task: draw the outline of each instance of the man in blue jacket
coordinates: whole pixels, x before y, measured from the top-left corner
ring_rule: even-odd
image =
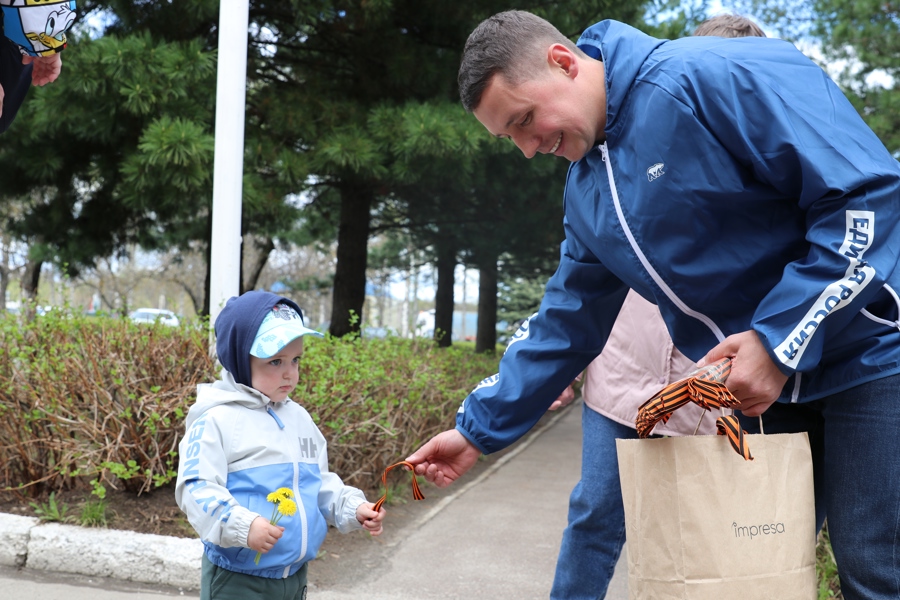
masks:
[[[549,282],[540,310],[513,338],[496,375],[483,381],[462,403],[455,429],[439,434],[409,458],[428,479],[445,486],[469,469],[479,455],[507,447],[530,429],[569,382],[601,351],[629,287],[658,305],[677,348],[700,365],[727,356],[734,360],[728,386],[739,399],[744,417],[764,416],[766,431],[823,431],[817,498],[825,510],[846,599],[900,599],[900,456],[892,444],[900,428],[900,285],[900,167],[826,74],[789,43],[769,38],[657,40],[617,21],[605,21],[588,28],[575,46],[542,18],[511,10],[486,20],[470,35],[459,70],[462,104],[496,137],[511,139],[529,159],[540,151],[571,160],[565,193],[565,233],[559,268]]]

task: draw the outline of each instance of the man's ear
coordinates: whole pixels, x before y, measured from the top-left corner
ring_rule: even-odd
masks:
[[[559,43],[554,43],[548,48],[547,55],[548,65],[554,70],[560,70],[568,77],[573,79],[577,76],[578,70],[578,59],[574,52],[564,45]]]

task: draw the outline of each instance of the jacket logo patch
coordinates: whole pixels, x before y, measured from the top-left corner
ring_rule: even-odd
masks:
[[[648,180],[652,182],[656,179],[665,174],[664,170],[663,172],[664,163],[656,163],[647,169]]]
[[[306,458],[317,458],[317,445],[313,438],[299,438],[300,452],[301,457]]]

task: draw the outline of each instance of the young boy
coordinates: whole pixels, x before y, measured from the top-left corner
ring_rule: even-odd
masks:
[[[252,291],[230,299],[215,322],[216,348],[223,370],[220,381],[198,385],[197,400],[186,417],[186,433],[179,446],[180,463],[175,498],[204,543],[201,582],[201,599],[305,599],[308,561],[314,559],[331,523],[343,533],[363,528],[373,535],[381,534],[384,511],[375,512],[360,490],[344,485],[339,476],[328,471],[326,442],[306,410],[288,398],[299,382],[298,362],[303,350],[303,335],[322,335],[304,327],[299,307],[292,301],[267,292]],[[290,490],[297,507],[295,514],[282,516],[275,526],[269,522],[275,507],[266,497],[282,487]]]

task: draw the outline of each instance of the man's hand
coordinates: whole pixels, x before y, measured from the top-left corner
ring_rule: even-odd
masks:
[[[32,79],[32,84],[36,86],[43,86],[56,80],[61,72],[61,55],[57,53],[45,56],[23,56],[23,64],[33,64]]]
[[[3,101],[5,94],[5,93],[1,84],[0,87],[0,116],[2,116],[3,102]]]
[[[788,377],[782,373],[771,359],[755,331],[750,330],[730,336],[708,352],[698,365],[704,366],[722,358],[728,357],[732,359],[731,371],[725,385],[741,402],[739,408],[745,416],[756,417],[765,412],[777,399]]]
[[[251,523],[248,535],[247,542],[250,549],[255,550],[264,554],[269,552],[275,544],[283,536],[284,527],[271,525],[267,519],[261,516],[257,516]]]
[[[435,436],[405,460],[415,465],[415,473],[423,476],[438,487],[445,487],[460,477],[474,465],[482,453],[459,432],[455,429],[442,432]]]

